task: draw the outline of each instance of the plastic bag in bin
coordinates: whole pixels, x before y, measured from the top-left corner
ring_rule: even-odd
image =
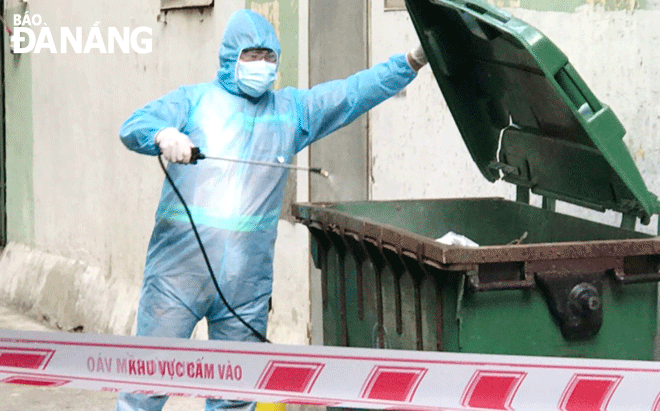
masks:
[[[456,245],[466,247],[479,247],[479,244],[478,244],[466,237],[462,235],[449,231],[445,235],[435,240],[441,243],[449,245]]]

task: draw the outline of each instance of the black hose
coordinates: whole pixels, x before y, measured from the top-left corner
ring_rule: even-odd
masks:
[[[213,283],[222,301],[231,313],[243,324],[258,338],[263,342],[271,343],[268,339],[250,325],[231,307],[221,291],[214,274],[208,257],[195,224],[192,216],[184,199],[171,178],[165,167],[160,154],[159,153],[158,158],[160,165],[175,193],[181,202],[190,221],[191,226],[196,238],[203,256]]]

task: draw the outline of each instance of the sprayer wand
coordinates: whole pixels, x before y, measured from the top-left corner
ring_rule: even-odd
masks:
[[[196,164],[197,160],[207,159],[240,163],[258,165],[273,167],[285,168],[311,172],[316,173],[326,178],[329,178],[329,173],[324,169],[316,167],[308,167],[300,166],[284,163],[284,159],[282,157],[278,157],[278,162],[272,162],[249,160],[244,160],[232,158],[208,156],[201,152],[198,147],[193,147],[190,163]]]

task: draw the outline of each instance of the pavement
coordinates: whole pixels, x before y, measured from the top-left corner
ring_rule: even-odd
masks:
[[[103,392],[63,388],[57,388],[39,387],[0,383],[0,411],[61,411],[65,410],[76,411],[111,411],[115,409],[116,394]],[[54,330],[46,323],[30,317],[13,308],[0,305],[0,329],[7,329],[33,331],[49,331]],[[204,407],[204,400],[195,398],[171,397],[166,404],[162,411],[202,411]]]

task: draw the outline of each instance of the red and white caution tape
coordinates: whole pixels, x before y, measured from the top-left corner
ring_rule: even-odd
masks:
[[[332,347],[298,346],[99,335],[0,330],[0,382],[142,393],[345,407],[425,411],[476,410],[660,411],[660,363],[654,362],[487,355]]]

